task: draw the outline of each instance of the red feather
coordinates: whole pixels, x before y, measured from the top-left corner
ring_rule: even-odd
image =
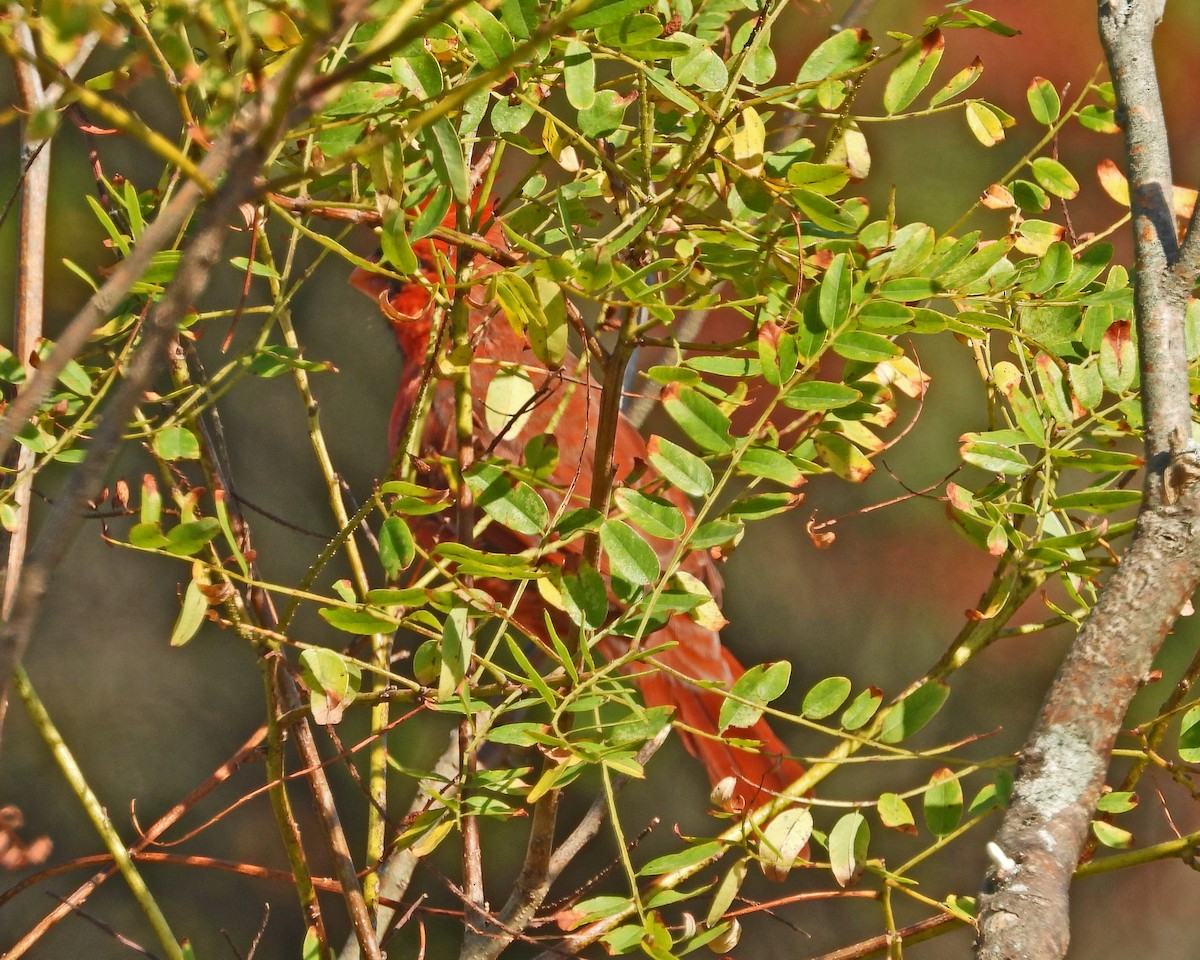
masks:
[[[561,372],[552,372],[537,360],[528,344],[486,298],[486,289],[476,281],[468,293],[476,448],[519,465],[529,439],[551,431],[559,445],[559,460],[541,493],[553,514],[567,495],[575,506],[586,505],[591,486],[602,387],[569,356]],[[698,733],[680,731],[686,748],[701,761],[713,785],[730,776],[736,777],[732,803],[739,809],[765,802],[800,776],[804,767],[787,757],[787,748],[763,719],[750,728],[725,730],[726,737],[760,742],[757,752],[731,747],[718,738],[722,695],[642,665],[636,680],[648,705],[675,707],[675,719]],[[423,277],[400,283],[361,267],[353,271],[349,283],[375,300],[391,323],[405,358],[391,423],[393,448],[412,412],[437,308],[430,290],[439,277],[438,260],[452,273],[452,251],[440,241],[422,240],[414,247],[422,263]],[[718,689],[728,690],[745,669],[721,643],[718,633],[681,614],[642,642],[646,647],[674,644],[656,657],[663,666],[699,681],[714,681]],[[538,399],[519,429],[496,434],[489,428],[483,401],[501,365],[519,365],[530,377]],[[666,487],[647,462],[645,440],[623,415],[618,422],[614,454],[615,484],[626,482],[669,498],[691,523],[695,512],[684,494]],[[436,382],[420,445],[423,455],[449,454],[455,449],[453,384],[444,380]],[[515,614],[521,626],[535,635],[543,633],[547,611],[560,621],[559,611],[548,610],[537,591],[526,590]],[[723,583],[709,554],[698,551],[686,556],[681,568],[704,583],[719,604]],[[492,523],[481,536],[480,548],[509,552],[536,546],[536,542]],[[415,524],[415,534],[427,548],[448,535],[444,523]],[[582,541],[575,540],[547,559],[568,568],[579,561]],[[473,282],[501,267],[477,253],[472,264]],[[485,585],[501,604],[511,599],[512,584],[499,581]],[[494,224],[483,239],[499,251],[508,251],[503,234]],[[606,657],[623,655],[625,641],[613,637],[601,644]],[[672,555],[676,544],[662,540],[650,540],[664,564]]]

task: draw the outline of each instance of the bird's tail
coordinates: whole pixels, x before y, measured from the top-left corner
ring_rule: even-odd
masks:
[[[737,809],[752,809],[768,801],[804,774],[803,766],[787,756],[788,748],[763,718],[750,727],[720,729],[719,715],[726,698],[717,690],[703,688],[657,669],[637,678],[647,706],[673,706],[676,720],[695,731],[680,730],[685,747],[700,760],[714,786],[729,777],[735,778],[731,804]],[[727,691],[746,670],[720,642],[718,634],[684,617],[676,616],[660,631],[647,640],[647,645],[656,645],[664,640],[675,640],[677,645],[656,655],[656,661],[671,669],[701,681],[714,681]],[[757,742],[758,746],[745,749],[729,744],[730,739]]]

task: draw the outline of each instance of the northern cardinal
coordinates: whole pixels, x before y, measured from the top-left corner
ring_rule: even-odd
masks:
[[[548,370],[495,305],[488,302],[483,278],[502,267],[478,253],[470,266],[471,287],[468,293],[474,440],[477,451],[520,465],[529,439],[552,431],[558,442],[558,464],[539,492],[553,513],[569,497],[569,506],[585,506],[591,491],[602,387],[568,355],[560,373]],[[726,729],[724,737],[760,742],[758,751],[733,748],[717,737],[723,696],[642,665],[637,681],[647,705],[675,707],[675,719],[704,735],[680,731],[686,748],[701,761],[713,785],[734,777],[728,807],[738,810],[763,804],[803,773],[803,767],[786,756],[787,748],[763,719],[751,727]],[[403,368],[391,421],[393,450],[412,415],[437,309],[429,288],[440,277],[439,262],[451,273],[454,253],[443,241],[423,240],[413,245],[425,281],[397,282],[360,266],[353,271],[349,283],[376,302],[392,326],[403,355]],[[718,633],[680,613],[643,641],[643,648],[674,643],[655,658],[673,670],[728,690],[745,670],[722,644]],[[695,511],[682,492],[666,489],[647,460],[647,445],[638,430],[622,414],[618,421],[613,460],[614,486],[628,481],[641,490],[649,488],[678,505],[691,525]],[[517,365],[531,378],[537,399],[515,429],[492,430],[484,408],[489,386],[499,370]],[[453,456],[456,444],[454,384],[443,379],[435,383],[420,442],[420,456]],[[514,552],[538,546],[536,541],[491,523],[473,545],[496,552]],[[547,606],[537,590],[526,589],[514,615],[533,636],[544,635]],[[694,550],[680,568],[703,582],[719,604],[722,581],[709,554]],[[443,520],[415,521],[414,535],[427,548],[454,535]],[[568,570],[578,565],[583,542],[576,539],[546,558]],[[501,604],[511,600],[513,584],[501,581],[487,585]],[[495,223],[484,238],[495,250],[507,251],[506,238]],[[600,646],[607,656],[620,656],[627,641],[613,636]],[[650,541],[664,564],[672,555],[675,544],[661,540]],[[444,225],[453,225],[453,211]]]

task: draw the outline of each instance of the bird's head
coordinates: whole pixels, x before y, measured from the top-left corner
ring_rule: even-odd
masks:
[[[416,264],[416,271],[406,276],[397,276],[395,266],[386,265],[391,272],[384,272],[384,264],[377,268],[357,267],[350,274],[348,283],[377,303],[387,319],[398,327],[419,320],[428,322],[436,288],[450,288],[460,247],[445,236],[447,231],[453,231],[457,222],[457,211],[452,208],[432,235],[413,242],[411,248]],[[477,300],[476,291],[480,278],[502,269],[500,261],[509,258],[507,238],[489,209],[481,227],[482,237],[475,237],[492,252],[476,251],[472,258],[469,283],[473,286],[467,295]],[[471,206],[478,207],[478,195]]]

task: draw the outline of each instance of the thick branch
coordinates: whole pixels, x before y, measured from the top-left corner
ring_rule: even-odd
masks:
[[[1200,518],[1200,499],[1192,494],[1184,510],[1176,506],[1142,514],[1136,538],[1080,632],[1047,697],[1038,723],[1023,752],[1013,801],[994,843],[997,848],[982,904],[980,958],[1061,958],[1069,941],[1068,891],[1107,770],[1109,755],[1130,700],[1151,667],[1152,660],[1200,578],[1200,552],[1191,530]]]
[[[1190,436],[1191,416],[1183,319],[1190,282],[1181,282],[1173,269],[1179,255],[1172,199],[1173,185],[1167,130],[1156,76],[1152,45],[1154,30],[1162,8],[1161,0],[1136,0],[1126,3],[1099,2],[1099,29],[1115,91],[1125,142],[1135,247],[1135,308],[1141,358],[1141,381],[1148,464],[1154,469],[1164,469],[1172,433],[1182,429]],[[1157,498],[1157,490],[1151,490],[1150,504]]]
[[[1192,532],[1200,518],[1199,462],[1191,436],[1191,414],[1184,335],[1184,314],[1192,280],[1177,274],[1178,249],[1171,200],[1173,190],[1165,123],[1154,68],[1152,41],[1162,0],[1100,1],[1099,22],[1125,133],[1136,249],[1135,308],[1139,339],[1147,466],[1143,505],[1134,540],[1081,629],[1049,693],[1022,755],[1013,801],[991,850],[993,862],[981,901],[979,958],[1062,958],[1069,942],[1069,884],[1079,859],[1122,720],[1165,637],[1200,581],[1200,541]]]

